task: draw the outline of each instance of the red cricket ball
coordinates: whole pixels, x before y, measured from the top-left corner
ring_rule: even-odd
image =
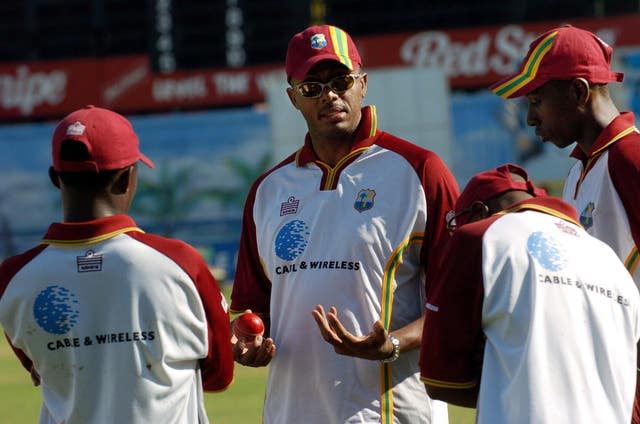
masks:
[[[233,327],[233,332],[238,339],[243,338],[248,342],[252,342],[256,336],[264,334],[265,327],[261,318],[256,314],[247,312],[239,316],[234,320]]]

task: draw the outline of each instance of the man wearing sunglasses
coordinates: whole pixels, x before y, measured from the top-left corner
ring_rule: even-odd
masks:
[[[445,250],[446,261],[430,287],[421,353],[421,376],[431,397],[466,407],[477,407],[477,423],[630,423],[636,380],[636,344],[640,336],[640,296],[631,277],[612,249],[586,232],[578,222],[576,211],[571,205],[536,188],[523,169],[511,163],[479,174],[472,178],[459,197],[448,226],[454,233]]]
[[[301,148],[257,180],[247,199],[236,275],[232,296],[232,311],[252,310],[262,315],[269,329],[264,338],[250,344],[241,341],[235,345],[236,361],[249,366],[270,366],[264,410],[264,423],[447,423],[446,404],[430,401],[419,378],[418,357],[422,331],[426,286],[439,261],[440,245],[449,237],[443,219],[458,195],[457,183],[439,156],[378,129],[375,106],[362,106],[367,89],[367,74],[362,71],[360,55],[350,36],[336,26],[313,26],[295,35],[289,43],[285,67],[290,87],[286,90],[293,106],[300,111],[309,129]]]

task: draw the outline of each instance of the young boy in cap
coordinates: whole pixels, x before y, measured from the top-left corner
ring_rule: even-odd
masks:
[[[291,87],[286,91],[293,106],[300,111],[309,128],[302,147],[255,182],[246,201],[238,264],[232,295],[232,312],[249,309],[261,314],[271,332],[254,344],[237,343],[235,352],[238,363],[253,366],[270,365],[264,411],[265,424],[294,423],[442,423],[447,421],[446,405],[429,400],[419,379],[418,356],[423,324],[425,283],[430,281],[440,259],[440,246],[448,236],[444,224],[445,213],[450,210],[458,194],[457,184],[442,160],[435,154],[378,129],[375,106],[361,106],[367,89],[367,74],[362,71],[360,55],[349,34],[333,25],[312,26],[294,36],[288,46],[285,69]]]
[[[630,423],[635,390],[636,344],[640,336],[640,296],[629,274],[610,247],[590,235],[578,224],[576,211],[568,204],[536,188],[523,169],[512,163],[475,175],[460,195],[448,225],[453,234],[445,250],[446,259],[429,292],[421,355],[421,377],[431,397],[454,404],[477,408],[478,424],[547,423]]]
[[[139,149],[139,141],[130,123],[122,116],[110,110],[89,106],[70,114],[57,125],[52,140],[53,166],[48,170],[51,180],[61,193],[65,222],[52,224],[39,245],[20,255],[7,259],[0,267],[0,322],[16,355],[42,389],[41,423],[208,423],[203,401],[203,390],[223,390],[232,382],[234,362],[231,350],[229,318],[226,303],[205,262],[194,248],[183,242],[144,233],[127,213],[136,189],[138,160],[153,168],[153,164]]]

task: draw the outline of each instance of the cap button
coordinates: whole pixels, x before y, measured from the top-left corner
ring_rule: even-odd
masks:
[[[96,108],[94,107],[96,106],[89,104],[91,105],[86,105],[85,108],[86,109]]]

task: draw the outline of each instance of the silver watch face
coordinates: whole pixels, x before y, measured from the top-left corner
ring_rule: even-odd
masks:
[[[393,350],[391,355],[387,358],[381,360],[381,362],[386,362],[384,363],[396,361],[395,360],[399,358],[400,352],[400,341],[394,336],[390,334],[389,333],[388,337],[391,342],[393,346]]]

